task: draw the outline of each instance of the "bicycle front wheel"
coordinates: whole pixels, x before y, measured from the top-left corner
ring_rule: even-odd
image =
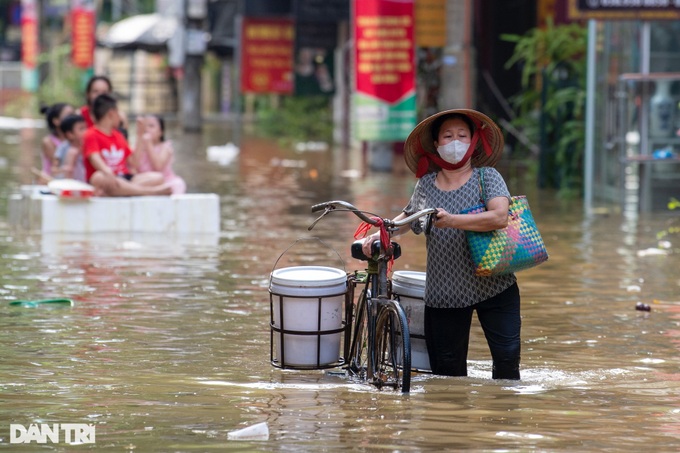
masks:
[[[390,386],[405,393],[410,392],[411,364],[411,350],[410,337],[406,315],[397,301],[389,300],[380,308],[376,324],[376,338],[375,361],[376,372],[374,376],[374,384],[379,387]]]

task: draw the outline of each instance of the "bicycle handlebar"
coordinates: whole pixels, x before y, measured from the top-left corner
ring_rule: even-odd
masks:
[[[361,211],[351,204],[347,202],[338,200],[320,203],[312,206],[312,212],[317,212],[323,210],[327,211],[322,216],[331,211],[336,210],[338,205],[353,213],[363,221],[374,226],[379,222],[366,215],[366,212]],[[428,208],[417,212],[407,217],[396,222],[390,219],[382,219],[383,223],[389,228],[394,227],[399,227],[408,224],[421,217],[436,213],[438,209],[432,208]]]

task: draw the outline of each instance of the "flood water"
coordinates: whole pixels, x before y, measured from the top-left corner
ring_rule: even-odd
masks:
[[[239,157],[228,166],[206,161],[206,146],[225,144],[232,133],[221,125],[208,125],[202,135],[171,134],[178,153],[177,172],[185,177],[191,192],[215,192],[221,197],[221,232],[218,236],[181,238],[123,234],[92,237],[45,235],[13,230],[7,223],[6,196],[31,179],[27,168],[38,163],[35,145],[44,131],[0,130],[0,300],[0,448],[9,451],[77,451],[93,449],[115,451],[409,451],[679,451],[680,442],[680,236],[669,234],[659,250],[657,234],[680,221],[673,211],[638,217],[611,207],[585,219],[580,202],[560,202],[552,193],[538,191],[513,171],[506,172],[512,192],[527,194],[550,254],[549,262],[518,274],[523,304],[521,381],[491,381],[491,360],[480,326],[474,320],[469,357],[469,378],[450,378],[416,373],[409,396],[350,381],[338,370],[282,370],[270,364],[269,275],[273,269],[293,265],[326,265],[354,271],[363,264],[350,258],[349,248],[358,220],[343,212],[326,217],[309,233],[311,204],[331,199],[343,199],[367,210],[392,217],[406,204],[416,179],[400,172],[360,174],[361,157],[336,151],[299,151],[244,134]],[[10,445],[10,424],[87,423],[96,426],[96,445],[71,446],[61,443]],[[393,269],[425,270],[424,238],[408,235],[401,240],[403,254]],[[267,441],[228,440],[227,432],[265,421],[271,433]],[[75,306],[15,307],[9,301],[70,297]],[[650,305],[651,311],[636,311],[638,301]]]

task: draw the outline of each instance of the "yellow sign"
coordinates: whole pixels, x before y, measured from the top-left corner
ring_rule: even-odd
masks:
[[[415,5],[415,38],[416,46],[421,47],[444,47],[446,44],[446,0],[416,0]]]

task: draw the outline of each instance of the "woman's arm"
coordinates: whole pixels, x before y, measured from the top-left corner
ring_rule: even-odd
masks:
[[[478,214],[451,214],[440,208],[434,223],[435,228],[455,228],[463,230],[483,232],[501,229],[507,226],[509,203],[508,197],[496,197],[487,202],[486,211]]]

